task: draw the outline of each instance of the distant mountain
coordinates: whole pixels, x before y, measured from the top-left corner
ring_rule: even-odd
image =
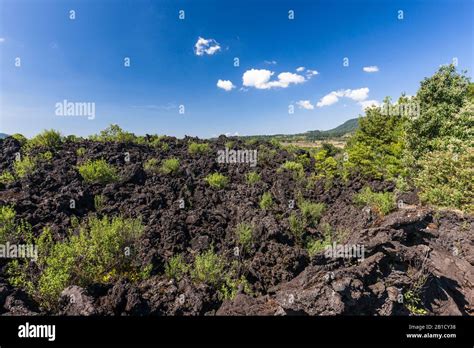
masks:
[[[358,127],[358,118],[354,118],[349,120],[338,126],[332,129],[323,131],[319,130],[308,131],[304,133],[292,134],[286,134],[264,135],[245,136],[241,138],[267,139],[272,138],[276,138],[281,141],[310,141],[323,140],[333,138],[339,138],[354,132]]]
[[[9,136],[9,135],[4,133],[0,133],[0,139],[3,139]]]

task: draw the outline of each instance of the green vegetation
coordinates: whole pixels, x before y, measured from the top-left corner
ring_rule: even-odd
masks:
[[[252,171],[254,172],[251,172],[247,173],[246,178],[246,180],[249,185],[253,185],[259,182],[261,179],[260,175],[256,172]]]
[[[180,164],[180,163],[179,159],[175,158],[171,158],[164,160],[161,166],[160,171],[163,174],[170,174],[175,173],[178,171]]]
[[[168,262],[165,267],[165,274],[168,278],[173,279],[179,280],[183,278],[185,274],[189,271],[189,267],[186,263],[182,255],[178,254],[180,255],[174,255]]]
[[[51,151],[45,151],[45,152],[38,154],[38,159],[43,161],[50,162],[52,161],[54,155],[53,154]]]
[[[324,223],[321,227],[323,239],[311,238],[308,240],[306,248],[310,257],[311,257],[322,251],[324,251],[326,247],[331,245],[333,242],[332,229],[330,225],[326,223]]]
[[[142,137],[138,137],[133,134],[134,133],[123,131],[117,124],[113,124],[101,131],[99,135],[94,135],[89,138],[94,141],[105,142],[114,142],[135,143],[141,144],[145,143],[145,139]]]
[[[188,150],[189,154],[193,155],[198,154],[204,154],[209,152],[210,151],[210,147],[208,143],[204,143],[190,142],[188,146]]]
[[[408,290],[404,295],[404,302],[407,309],[414,315],[426,315],[427,311],[423,308],[421,304],[421,300],[418,294],[411,290]]]
[[[314,203],[306,200],[302,200],[302,201],[298,203],[302,215],[305,220],[305,225],[315,226],[318,224],[321,217],[325,209],[325,205],[322,203]]]
[[[62,138],[60,133],[56,131],[51,129],[52,130],[45,130],[31,139],[27,143],[27,148],[44,147],[54,149],[56,149],[60,147],[62,143]]]
[[[404,174],[406,170],[406,166],[402,159],[405,147],[404,132],[404,127],[405,117],[395,116],[383,113],[381,108],[377,107],[366,109],[366,117],[359,118],[359,127],[352,138],[348,142],[346,150],[347,152],[347,161],[344,161],[344,168],[346,177],[354,175],[358,173],[369,178],[376,178],[393,179],[399,175]]]
[[[105,201],[106,197],[103,195],[98,194],[100,195],[94,195],[94,207],[96,211],[98,211],[102,210],[105,206]]]
[[[81,147],[77,149],[76,152],[77,157],[83,157],[86,153],[86,148],[82,147]]]
[[[304,170],[303,165],[300,163],[292,161],[286,161],[281,167],[282,169],[291,171],[296,172],[303,172]]]
[[[0,183],[4,184],[8,184],[14,182],[15,180],[14,176],[9,171],[5,171],[0,174]]]
[[[368,206],[375,211],[381,215],[385,215],[394,210],[396,206],[394,194],[390,192],[378,193],[373,192],[370,187],[366,187],[353,197],[354,203],[363,206]]]
[[[304,235],[306,225],[303,219],[299,217],[297,213],[293,212],[292,212],[289,217],[289,228],[291,233],[294,237],[297,242],[301,242],[302,241],[303,233]]]
[[[15,176],[19,178],[23,178],[27,176],[32,174],[36,167],[36,161],[30,157],[28,156],[23,156],[23,158],[18,160],[14,161],[13,168]]]
[[[191,273],[192,277],[197,281],[207,283],[214,286],[217,286],[221,283],[224,276],[224,268],[225,264],[224,260],[215,253],[212,248],[196,256]]]
[[[12,206],[1,206],[0,209],[0,244],[4,244],[6,241],[10,240],[10,236],[14,233],[16,227],[15,222],[16,213]]]
[[[159,163],[158,159],[154,158],[152,158],[146,161],[145,162],[143,166],[144,170],[149,173],[158,173],[159,171]]]
[[[242,250],[247,251],[249,251],[253,243],[253,230],[251,225],[247,223],[239,223],[236,228],[235,234],[236,232],[237,243],[241,246]]]
[[[249,294],[251,293],[250,285],[247,280],[244,276],[237,278],[227,275],[224,277],[224,281],[219,290],[219,298],[223,300],[230,300],[234,299],[238,291],[240,287],[244,293]]]
[[[98,183],[102,184],[111,183],[117,181],[119,178],[115,168],[107,163],[103,158],[99,160],[89,160],[82,164],[77,167],[80,174],[83,178],[85,182],[90,183]]]
[[[420,166],[420,170],[415,179],[415,184],[420,190],[419,195],[422,201],[440,207],[448,207],[457,208],[473,214],[474,210],[474,148],[466,148],[464,152],[459,154],[451,150],[443,151],[434,151],[423,156],[422,160],[419,161]]]
[[[273,201],[272,196],[270,192],[264,192],[262,196],[259,205],[262,210],[267,210],[271,208],[273,204]]]
[[[11,136],[11,137],[17,140],[20,144],[20,146],[22,146],[26,144],[27,142],[27,138],[22,135],[23,134],[16,133]]]
[[[211,187],[219,189],[222,189],[226,187],[228,183],[228,178],[225,176],[219,173],[214,173],[209,175],[204,179]]]
[[[81,286],[86,286],[93,283],[105,283],[115,280],[120,276],[126,276],[133,272],[139,272],[132,265],[130,254],[130,249],[144,231],[140,219],[127,219],[120,217],[109,218],[105,216],[101,219],[92,216],[79,229],[79,234],[71,234],[67,240],[50,246],[50,250],[43,255],[45,267],[37,283],[38,294],[47,307],[55,305],[61,291],[68,286],[74,284]]]

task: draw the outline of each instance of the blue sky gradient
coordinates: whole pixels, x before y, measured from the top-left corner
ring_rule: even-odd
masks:
[[[286,1],[205,1],[87,0],[77,1],[55,0],[0,0],[0,132],[33,135],[44,129],[54,128],[65,134],[87,135],[97,133],[113,122],[137,134],[154,133],[178,136],[191,135],[210,137],[225,133],[245,135],[302,132],[315,129],[330,129],[362,113],[361,105],[355,100],[344,97],[332,105],[317,107],[318,100],[333,91],[368,88],[367,100],[382,101],[385,96],[396,98],[403,92],[414,94],[423,78],[432,75],[440,65],[450,63],[456,56],[460,69],[472,74],[473,52],[473,2],[457,0],[410,1],[312,1],[308,0]],[[273,79],[281,72],[300,74],[296,70],[300,65],[320,73],[302,83],[271,89],[243,88],[242,76],[249,69],[266,69],[274,72]],[[92,120],[82,117],[60,117],[55,115],[55,104],[65,99],[75,102],[95,102],[97,116]],[[214,54],[196,55],[194,46],[199,37],[216,40],[221,49]],[[216,86],[218,79],[233,81],[234,89],[226,91]],[[308,100],[314,108],[309,110],[296,106],[299,100]],[[361,69],[368,66],[378,66],[379,72],[367,73]],[[123,57],[131,57],[131,67],[123,67]],[[295,10],[295,20],[288,20],[288,10]],[[349,67],[342,66],[344,56],[350,58]],[[69,10],[76,11],[76,20],[69,19]],[[289,104],[295,105],[295,114],[288,114]],[[177,14],[182,9],[187,17],[181,21]],[[398,10],[404,10],[404,20],[398,20]],[[21,57],[21,67],[15,67],[15,57]],[[240,58],[240,67],[234,67],[234,57]],[[179,114],[178,107],[185,105],[185,114]]]

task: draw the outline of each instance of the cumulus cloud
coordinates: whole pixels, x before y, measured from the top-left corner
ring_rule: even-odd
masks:
[[[198,56],[202,56],[206,54],[208,55],[212,55],[221,50],[221,48],[219,44],[213,39],[207,39],[200,37],[199,37],[195,45],[195,54]]]
[[[305,70],[305,67],[299,67],[295,70],[298,72],[301,72]]]
[[[319,102],[315,105],[318,107],[328,106],[336,103],[340,100],[338,99],[344,97],[351,99],[360,103],[368,98],[369,88],[365,88],[353,89],[349,89],[343,90],[333,91],[321,98]]]
[[[298,74],[287,72],[283,72],[278,75],[276,80],[270,80],[275,73],[271,71],[266,69],[252,69],[245,72],[242,77],[243,85],[247,87],[253,87],[258,89],[287,88],[291,84],[299,84],[305,82],[306,80],[304,76]]]
[[[344,96],[356,101],[360,101],[364,100],[368,98],[369,88],[361,88],[353,90],[349,89],[348,89],[343,92],[343,96]]]
[[[315,70],[310,70],[309,68],[306,72],[306,76],[308,79],[311,78],[311,77],[319,74],[319,72]]]
[[[366,66],[368,67],[363,67],[363,71],[368,73],[372,73],[380,71],[378,70],[380,69],[376,66]]]
[[[314,104],[313,106],[309,100],[301,100],[295,103],[300,107],[298,108],[300,108],[308,110],[313,110],[314,108]]]
[[[236,87],[233,84],[230,80],[223,80],[219,79],[217,83],[217,87],[218,87],[225,90],[226,91],[231,91],[231,90]]]

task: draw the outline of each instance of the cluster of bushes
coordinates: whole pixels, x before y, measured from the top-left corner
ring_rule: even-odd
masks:
[[[394,210],[396,206],[395,197],[393,193],[389,192],[383,192],[377,193],[372,191],[370,187],[366,187],[354,196],[354,202],[361,206],[368,206],[377,213],[383,216]]]
[[[77,168],[80,174],[86,183],[95,183],[104,184],[116,182],[119,178],[117,171],[113,166],[109,164],[103,159],[97,160],[88,160],[84,163],[78,166]]]
[[[299,243],[303,243],[303,237],[307,228],[317,226],[321,217],[325,209],[325,205],[322,203],[317,203],[306,200],[300,198],[298,204],[299,212],[292,212],[289,217],[289,229],[295,239]]]
[[[233,299],[236,295],[239,288],[246,293],[251,293],[250,286],[246,279],[243,275],[239,276],[236,263],[232,263],[230,267],[226,267],[227,263],[224,258],[215,253],[212,247],[211,248],[197,255],[196,256],[192,265],[188,265],[182,255],[176,255],[171,258],[165,266],[165,273],[169,278],[179,280],[188,274],[197,283],[205,283],[217,289],[220,299]]]
[[[188,146],[188,153],[192,155],[199,154],[204,154],[209,152],[210,151],[210,147],[208,143],[204,143],[190,142]]]
[[[474,147],[474,102],[472,94],[473,85],[464,73],[458,73],[453,65],[443,66],[432,76],[423,80],[417,94],[410,98],[403,96],[396,102],[398,106],[416,105],[418,112],[414,114],[392,115],[384,111],[382,107],[373,107],[366,110],[366,116],[359,119],[359,128],[348,142],[346,150],[348,156],[343,166],[344,178],[360,175],[370,178],[413,182],[420,191],[419,195],[423,202],[440,207],[456,208],[473,213],[472,183],[474,179],[472,151]],[[385,103],[391,102],[388,98]]]
[[[175,173],[179,170],[180,162],[178,158],[170,158],[163,161],[160,166],[158,159],[153,158],[148,160],[144,163],[144,169],[146,172],[155,173],[159,173],[164,174],[166,175]]]
[[[133,281],[148,276],[151,268],[137,263],[134,254],[134,245],[143,232],[143,228],[140,219],[128,219],[121,217],[109,218],[105,216],[101,218],[90,217],[82,224],[74,225],[65,240],[55,243],[51,228],[44,228],[40,236],[32,241],[38,247],[38,258],[36,262],[39,272],[28,271],[29,263],[17,260],[12,261],[8,266],[7,273],[11,283],[24,288],[46,308],[52,308],[56,305],[60,294],[67,286],[72,285],[86,286],[93,283],[108,283],[116,280],[120,277],[126,277]]]

